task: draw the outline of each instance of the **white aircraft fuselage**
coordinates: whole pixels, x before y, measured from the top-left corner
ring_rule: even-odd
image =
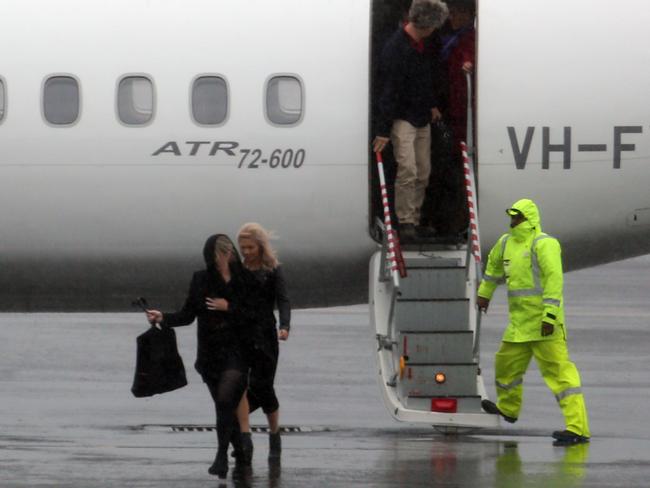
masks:
[[[101,310],[126,308],[134,296],[145,295],[153,305],[178,306],[194,269],[202,267],[201,251],[205,237],[218,231],[234,236],[241,223],[256,220],[279,235],[275,244],[288,273],[296,306],[323,306],[367,301],[368,262],[377,245],[371,236],[370,134],[370,38],[373,2],[365,0],[243,2],[206,0],[115,0],[110,2],[9,0],[3,5],[4,28],[0,31],[0,79],[3,97],[0,124],[0,310]],[[650,252],[650,151],[648,54],[650,13],[641,0],[626,0],[614,12],[606,1],[492,0],[478,4],[477,148],[481,234],[484,254],[508,225],[503,210],[520,197],[533,198],[541,208],[544,229],[564,243],[566,269],[592,265]],[[192,117],[191,95],[194,81],[201,76],[221,77],[228,87],[227,118],[217,125],[198,124]],[[119,121],[117,99],[120,80],[132,76],[150,79],[155,101],[149,123],[133,126]],[[79,82],[79,115],[72,124],[51,124],[44,114],[43,87],[52,76],[67,76]],[[299,122],[284,126],[271,122],[265,108],[269,79],[289,75],[303,87]]]

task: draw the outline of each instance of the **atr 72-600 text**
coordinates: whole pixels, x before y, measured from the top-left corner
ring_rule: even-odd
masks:
[[[272,169],[281,168],[287,169],[291,168],[298,169],[305,165],[306,155],[306,150],[302,148],[295,149],[293,148],[265,150],[257,148],[242,148],[238,142],[232,141],[188,141],[181,143],[174,141],[169,141],[153,152],[152,156],[160,156],[164,155],[177,157],[182,156],[203,156],[216,157],[220,155],[235,159],[239,158],[237,168],[258,169],[266,166]]]

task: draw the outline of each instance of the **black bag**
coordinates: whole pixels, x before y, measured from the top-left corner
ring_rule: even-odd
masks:
[[[135,376],[131,390],[135,397],[145,397],[175,390],[186,385],[187,381],[183,362],[178,352],[175,332],[170,328],[164,328],[160,329],[153,325],[149,330],[137,337],[137,355]]]

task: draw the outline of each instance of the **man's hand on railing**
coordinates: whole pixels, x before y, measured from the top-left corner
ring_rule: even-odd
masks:
[[[390,138],[388,137],[376,136],[373,142],[373,151],[381,153],[389,142],[390,142]]]

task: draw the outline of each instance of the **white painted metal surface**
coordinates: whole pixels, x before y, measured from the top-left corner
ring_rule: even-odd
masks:
[[[424,423],[442,428],[493,428],[500,424],[497,416],[474,412],[468,413],[460,410],[456,413],[446,413],[410,408],[406,405],[407,398],[401,396],[399,384],[400,380],[399,327],[395,322],[390,323],[389,318],[390,303],[392,299],[392,281],[378,281],[381,263],[381,253],[377,252],[373,257],[370,264],[370,311],[371,327],[378,338],[376,351],[377,379],[385,406],[394,418],[401,421],[413,423]],[[465,293],[469,300],[469,324],[458,324],[461,329],[465,327],[473,332],[476,332],[475,279],[475,266],[469,265],[469,275],[467,280]],[[431,252],[441,257],[460,259],[463,264],[467,258],[467,250],[448,250]],[[483,398],[487,396],[482,375],[478,373],[475,377],[477,395]],[[404,253],[405,260],[416,257],[418,253],[411,251]],[[391,345],[393,347],[382,347],[382,343]],[[402,280],[403,284],[410,278],[406,277]],[[431,358],[429,362],[434,362],[436,358]]]

